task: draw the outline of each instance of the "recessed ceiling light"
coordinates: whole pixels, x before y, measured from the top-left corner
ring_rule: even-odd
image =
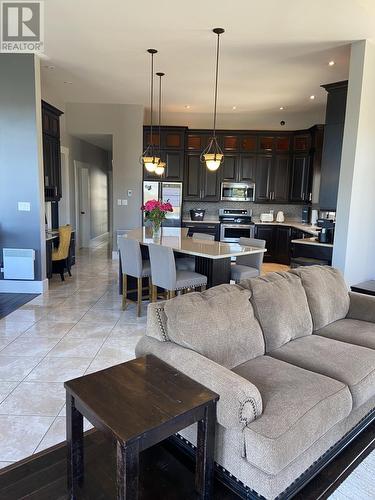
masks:
[[[55,68],[55,66],[51,65],[46,65],[43,67],[50,70],[54,70]]]
[[[315,99],[315,95],[311,95],[310,98],[310,100],[314,100]]]
[[[71,85],[74,83],[70,81],[64,81],[64,84]]]
[[[189,109],[192,107],[189,105],[185,105],[185,109]]]
[[[232,110],[236,110],[237,108],[237,106],[233,106],[232,109]]]
[[[284,107],[282,106],[278,109],[283,110],[284,110]]]
[[[328,65],[330,66],[334,66],[335,65],[335,61],[334,60],[330,60],[332,61],[329,61]]]

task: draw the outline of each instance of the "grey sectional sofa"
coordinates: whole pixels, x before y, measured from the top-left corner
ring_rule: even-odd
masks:
[[[375,405],[375,298],[348,292],[340,271],[327,267],[314,266],[283,273],[272,273],[242,282],[238,285],[222,285],[203,292],[184,295],[163,303],[149,304],[147,334],[137,345],[137,355],[152,353],[219,394],[215,459],[221,470],[245,486],[248,498],[259,495],[269,499],[288,497],[326,461],[356,433],[373,420]],[[192,426],[181,432],[184,438],[195,445],[196,429]]]

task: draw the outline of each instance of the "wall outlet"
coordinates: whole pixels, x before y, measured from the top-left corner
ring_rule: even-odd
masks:
[[[31,208],[31,206],[30,202],[18,202],[18,211],[25,211],[30,212]]]
[[[118,206],[121,206],[122,205],[122,201],[123,200],[119,199],[117,201]]]
[[[132,197],[133,191],[131,190],[129,190],[127,191],[128,197]]]
[[[127,199],[123,199],[122,202],[122,204],[123,206],[127,206],[128,204],[128,200]]]

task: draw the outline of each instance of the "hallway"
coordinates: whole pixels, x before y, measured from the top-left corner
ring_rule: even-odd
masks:
[[[64,381],[134,358],[134,347],[145,330],[146,310],[144,306],[142,319],[136,318],[134,305],[130,304],[127,311],[123,312],[117,286],[118,262],[110,260],[108,244],[79,251],[76,265],[72,269],[73,276],[62,283],[58,275],[54,275],[50,283],[50,290],[45,294],[41,295],[0,321],[0,440],[2,444],[0,451],[0,468],[65,440],[65,398]]]

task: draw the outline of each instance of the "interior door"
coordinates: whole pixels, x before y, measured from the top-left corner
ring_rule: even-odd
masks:
[[[86,248],[90,246],[90,226],[91,222],[90,211],[90,188],[89,169],[86,167],[80,166],[79,171],[79,244],[81,248]]]

